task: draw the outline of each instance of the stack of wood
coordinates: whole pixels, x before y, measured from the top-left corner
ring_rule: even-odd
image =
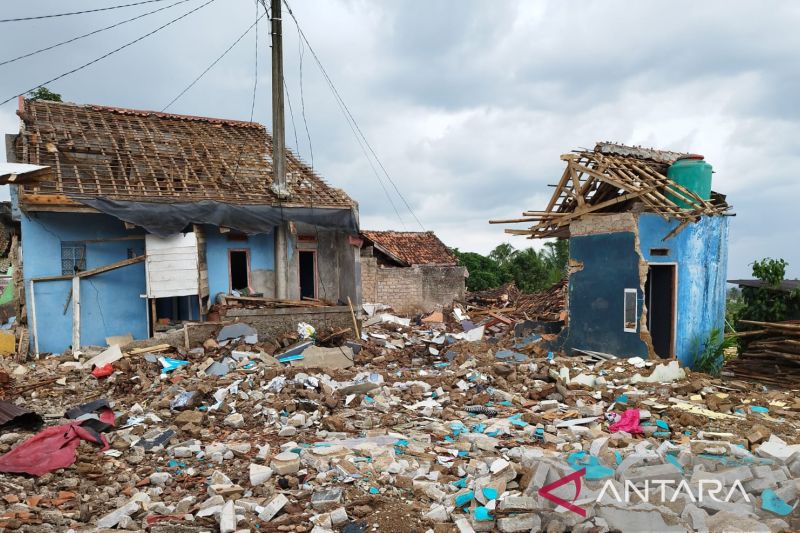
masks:
[[[742,320],[741,324],[756,326],[756,330],[744,332],[739,336],[751,337],[746,349],[738,358],[727,363],[723,369],[723,375],[731,376],[741,379],[754,381],[771,386],[786,388],[800,388],[800,321],[761,322]]]
[[[522,293],[512,281],[498,288],[469,294],[467,300],[470,305],[469,313],[475,318],[490,316],[508,324],[526,319],[546,321],[557,321],[564,320],[566,316],[566,305],[568,284],[567,279],[563,279],[544,291],[533,294]]]

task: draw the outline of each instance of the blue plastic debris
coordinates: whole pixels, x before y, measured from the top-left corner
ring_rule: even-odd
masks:
[[[488,500],[492,500],[497,498],[498,496],[498,492],[496,488],[490,487],[483,487],[482,492],[483,496]]]
[[[508,419],[512,424],[520,427],[524,427],[528,425],[528,423],[522,420],[521,419],[522,413],[518,413],[508,417]]]
[[[404,439],[398,439],[394,444],[394,446],[399,447],[407,447],[409,443],[408,440]]]
[[[489,521],[494,520],[494,518],[486,507],[480,506],[475,508],[474,513],[474,519],[477,521]]]
[[[615,450],[614,452],[616,463],[617,465],[621,464],[621,463],[623,459],[622,455],[619,451]]]
[[[190,363],[188,361],[175,359],[166,357],[160,357],[159,360],[162,366],[162,372],[167,373],[172,371],[182,366],[188,365]]]
[[[586,471],[585,479],[589,480],[596,480],[614,476],[615,472],[614,470],[605,466],[600,463],[598,458],[590,455],[584,451],[571,453],[567,458],[567,462],[573,469],[578,470],[585,467]]]
[[[470,491],[456,496],[455,501],[456,507],[460,507],[469,503],[474,497],[474,491]]]
[[[456,481],[450,483],[455,487],[460,488],[465,488],[466,486],[466,478],[463,478]]]
[[[373,403],[374,401],[375,400],[371,397],[367,395],[365,395],[364,400],[364,402],[369,403]]]
[[[375,494],[379,494],[380,490],[374,487],[372,487],[369,489],[369,493],[375,495]]]
[[[657,427],[666,431],[669,431],[669,425],[663,420],[658,419],[660,420],[656,420],[656,425]]]
[[[304,356],[301,354],[295,354],[276,358],[279,362],[284,363],[292,361],[304,359]]]
[[[464,450],[460,450],[458,453],[458,457],[467,457],[469,456],[469,452]]]
[[[554,359],[554,353],[552,352],[548,352],[547,355],[547,360],[549,361]]]
[[[486,427],[487,426],[483,423],[479,423],[472,426],[471,431],[475,433],[482,433],[485,431]]]
[[[770,410],[766,407],[754,405],[750,407],[751,411],[759,413],[766,413]]]
[[[684,472],[684,468],[683,467],[679,462],[676,456],[673,455],[669,453],[665,455],[665,459],[671,464],[674,466],[682,473]]]
[[[793,507],[782,499],[771,489],[765,489],[762,494],[762,509],[772,512],[781,516],[785,516],[789,514],[793,511]]]
[[[500,430],[494,430],[487,433],[486,434],[487,436],[494,437],[498,436],[500,434]]]
[[[623,395],[618,396],[614,401],[614,402],[622,404],[627,404],[629,400],[628,396],[623,394]]]

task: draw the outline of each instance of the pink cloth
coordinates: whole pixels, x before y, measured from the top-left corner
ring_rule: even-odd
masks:
[[[72,465],[76,459],[76,450],[82,439],[98,444],[102,444],[104,450],[108,448],[108,443],[103,435],[99,435],[100,441],[97,440],[97,434],[82,427],[80,421],[49,427],[20,444],[4,455],[0,456],[0,472],[15,473],[25,473],[37,476]]]
[[[640,414],[638,409],[628,409],[623,413],[618,421],[609,426],[609,430],[612,432],[617,432],[622,431],[633,434],[640,434],[644,432],[639,424],[640,420]]]

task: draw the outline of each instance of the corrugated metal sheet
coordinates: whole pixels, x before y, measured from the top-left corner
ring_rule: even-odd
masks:
[[[29,429],[37,429],[42,425],[43,421],[39,415],[26,409],[20,407],[10,402],[0,400],[0,430],[4,430],[15,427],[19,427]]]

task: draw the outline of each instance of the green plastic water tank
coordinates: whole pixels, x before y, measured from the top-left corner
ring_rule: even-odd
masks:
[[[698,195],[702,199],[706,200],[710,199],[712,176],[712,166],[704,160],[702,155],[691,154],[678,159],[668,168],[667,177],[676,183],[679,184]],[[680,198],[670,194],[666,196],[682,208],[690,208],[691,206]]]

